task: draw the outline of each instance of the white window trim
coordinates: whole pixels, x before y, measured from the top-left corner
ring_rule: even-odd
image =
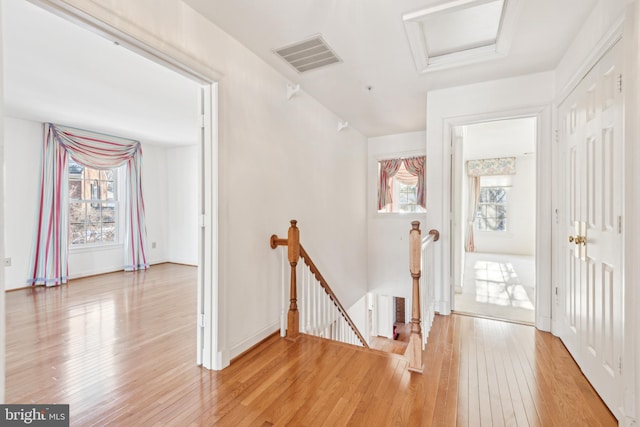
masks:
[[[73,253],[94,252],[102,250],[109,250],[117,248],[121,248],[124,246],[124,242],[123,238],[125,230],[124,221],[124,205],[123,201],[125,189],[124,183],[126,178],[126,171],[124,166],[116,167],[117,179],[117,199],[115,202],[117,214],[117,233],[115,242],[99,243],[86,243],[78,245],[74,245],[68,242],[69,253]],[[69,204],[70,200],[67,203],[67,210]]]

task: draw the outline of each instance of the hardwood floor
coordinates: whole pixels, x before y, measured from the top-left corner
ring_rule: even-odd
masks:
[[[375,426],[514,426],[614,426],[616,421],[597,396],[558,339],[528,326],[462,316],[437,316],[429,339],[424,375],[408,372],[404,357],[331,342],[303,335],[296,343],[273,335],[220,372],[210,372],[195,366],[195,268],[165,264],[140,273],[118,273],[78,280],[60,288],[23,290],[7,293],[7,398],[10,403],[69,403],[72,425],[152,426],[157,425],[185,426],[352,425]]]
[[[397,340],[379,336],[373,337],[370,338],[369,343],[370,348],[394,354],[404,355],[407,349],[409,341],[410,327],[410,323],[404,323],[396,322],[394,325],[399,333],[400,334]]]

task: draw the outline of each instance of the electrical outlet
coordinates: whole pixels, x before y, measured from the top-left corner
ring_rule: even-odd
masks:
[[[156,242],[152,242],[152,249],[155,249],[157,246]]]
[[[5,258],[4,261],[4,266],[6,267],[10,267],[11,265],[11,258],[9,257],[10,258]]]

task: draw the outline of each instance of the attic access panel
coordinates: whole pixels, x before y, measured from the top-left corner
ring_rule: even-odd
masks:
[[[441,4],[403,15],[403,20],[417,69],[421,73],[505,56],[508,51],[518,11],[522,0],[452,0]]]

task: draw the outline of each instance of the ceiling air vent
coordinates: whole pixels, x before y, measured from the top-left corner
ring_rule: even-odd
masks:
[[[327,44],[319,34],[309,39],[274,50],[274,52],[282,58],[299,72],[302,73],[323,67],[332,64],[342,62],[335,53]]]

